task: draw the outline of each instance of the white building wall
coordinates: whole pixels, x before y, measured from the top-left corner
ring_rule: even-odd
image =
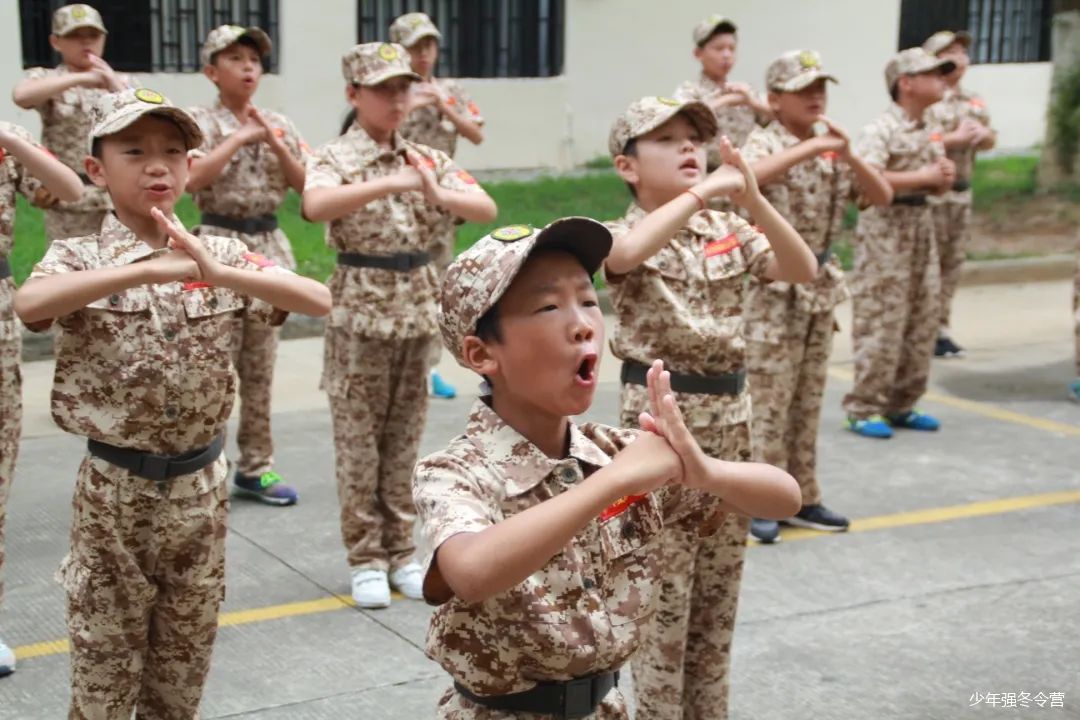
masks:
[[[634,98],[648,94],[670,94],[678,83],[699,73],[692,55],[691,29],[701,18],[718,11],[733,17],[740,26],[739,60],[732,76],[761,90],[767,64],[788,49],[816,49],[841,83],[830,90],[830,115],[854,133],[888,104],[882,71],[898,36],[899,0],[831,0],[827,3],[798,0],[728,0],[719,6],[710,0],[684,0],[662,3],[652,0],[567,0],[565,75],[546,79],[468,79],[464,83],[488,119],[485,144],[476,148],[463,140],[458,155],[462,165],[476,169],[538,167],[566,168],[606,153],[606,138],[612,120]],[[346,109],[339,57],[356,40],[356,0],[282,0],[280,74],[265,76],[258,98],[260,104],[289,114],[313,146],[332,138]],[[967,84],[986,98],[999,131],[999,148],[1027,148],[1042,141],[1045,105],[1050,83],[1050,63],[973,66]],[[37,113],[17,109],[10,99],[10,90],[22,75],[18,4],[9,0],[0,3],[0,116],[39,131]],[[211,102],[214,89],[201,74],[169,74],[137,75],[139,83],[161,91],[181,105]]]

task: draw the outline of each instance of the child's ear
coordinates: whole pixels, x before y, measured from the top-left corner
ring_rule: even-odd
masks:
[[[695,46],[692,52],[694,58],[699,61],[701,60],[703,53],[703,49],[699,46]]]
[[[49,43],[53,50],[59,53],[60,51],[59,42],[59,37],[55,34],[49,34]]]
[[[480,337],[470,334],[463,339],[462,350],[462,356],[467,366],[476,373],[488,377],[497,373],[499,365],[497,360],[493,357],[487,344]]]
[[[623,181],[635,186],[639,181],[635,159],[625,155],[619,155],[614,158],[613,163],[616,171]]]
[[[203,73],[212,83],[217,84],[217,68],[212,64],[209,63],[203,66]]]
[[[346,100],[350,105],[355,106],[360,90],[360,86],[349,82],[345,87],[345,94]]]
[[[84,161],[84,166],[86,174],[95,185],[103,188],[107,186],[106,180],[106,176],[101,159],[91,156],[87,156]]]
[[[773,91],[769,91],[767,95],[767,100],[768,104],[774,115],[778,115],[779,110],[778,105],[778,93]]]

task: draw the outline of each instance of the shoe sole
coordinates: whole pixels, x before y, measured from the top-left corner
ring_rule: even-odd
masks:
[[[10,666],[0,666],[0,677],[5,677],[11,675],[15,672],[15,668]]]
[[[808,521],[797,518],[790,518],[786,520],[780,521],[782,525],[816,530],[828,532],[846,532],[850,526],[837,526],[821,524]]]
[[[293,505],[298,502],[298,498],[274,498],[266,496],[257,492],[245,489],[234,485],[233,490],[233,495],[236,496],[259,501],[265,504],[277,507]]]
[[[353,598],[356,607],[362,609],[384,609],[390,607],[391,602],[381,603],[362,603],[357,601]]]
[[[759,544],[768,545],[777,544],[782,541],[782,537],[779,535],[772,539],[767,539],[763,540],[751,534],[749,537],[754,541]]]

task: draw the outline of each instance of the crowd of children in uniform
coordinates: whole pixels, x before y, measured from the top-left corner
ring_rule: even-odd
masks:
[[[426,651],[454,680],[438,703],[444,718],[627,717],[619,669],[632,667],[639,718],[725,718],[731,648],[747,532],[761,542],[778,541],[778,522],[842,532],[849,521],[824,505],[816,474],[816,437],[837,305],[854,297],[855,382],[843,402],[852,433],[888,439],[895,429],[938,430],[938,420],[917,410],[933,355],[958,355],[948,324],[970,213],[972,156],[995,143],[984,102],[961,87],[970,36],[944,31],[888,61],[885,88],[894,102],[853,142],[825,113],[830,74],[814,50],[785,52],[768,67],[765,96],[729,79],[738,45],[735,23],[713,15],[692,30],[702,74],[668,96],[643,96],[613,122],[608,149],[633,201],[620,219],[562,218],[541,229],[507,224],[452,259],[455,224],[493,221],[498,208],[473,177],[452,161],[458,135],[481,143],[484,117],[458,83],[433,76],[441,34],[424,13],[396,18],[388,42],[356,45],[341,60],[350,113],[340,136],[313,151],[285,116],[253,104],[271,39],[259,28],[220,26],[207,36],[200,57],[219,94],[213,104],[187,111],[118,74],[101,58],[107,32],[96,10],[78,3],[55,12],[51,42],[63,59],[56,69],[33,69],[14,91],[15,102],[42,114],[44,151],[23,129],[0,122],[0,565],[3,561],[3,513],[19,438],[19,327],[57,330],[53,415],[60,427],[89,441],[76,482],[70,550],[57,575],[67,594],[72,670],[71,718],[194,718],[205,683],[223,590],[228,478],[223,429],[238,390],[241,414],[232,491],[275,505],[292,505],[299,494],[274,471],[269,393],[280,326],[289,312],[327,316],[322,387],[330,399],[341,515],[353,599],[366,609],[389,606],[392,589],[435,605]],[[433,370],[442,347],[486,381],[462,432],[446,449],[416,462],[428,397],[455,393]],[[290,187],[301,193],[304,218],[325,223],[338,266],[326,285],[301,277],[275,215]],[[591,276],[600,271],[609,286],[614,315],[611,349],[622,362],[619,427],[572,421],[592,404],[606,331]],[[16,294],[8,265],[16,191],[46,211],[50,248]],[[831,246],[849,202],[860,206],[851,295]],[[191,234],[172,212],[184,191],[191,192],[203,220]],[[0,673],[15,670],[12,652],[0,642]]]

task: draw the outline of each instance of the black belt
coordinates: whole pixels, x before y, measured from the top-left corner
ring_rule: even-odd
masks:
[[[734,372],[711,376],[694,375],[671,372],[671,388],[676,392],[695,394],[722,395],[740,395],[746,386],[746,369],[740,369]],[[621,383],[626,384],[647,385],[647,373],[649,366],[632,361],[624,361],[621,370]]]
[[[5,279],[12,276],[10,265],[6,257],[0,259],[0,280]]]
[[[201,224],[219,227],[247,234],[275,231],[278,227],[277,215],[271,214],[245,218],[240,218],[212,213],[202,213]]]
[[[906,195],[902,196],[897,196],[893,198],[892,205],[911,206],[923,206],[927,204],[927,195]]]
[[[462,695],[473,702],[488,708],[513,712],[534,713],[561,719],[580,718],[592,714],[611,690],[618,685],[619,671],[611,673],[605,673],[567,681],[541,682],[529,690],[501,696],[477,696],[456,681],[453,686]]]
[[[82,182],[83,186],[92,186],[94,183],[88,175],[84,173],[79,173],[78,176]]]
[[[198,471],[209,465],[219,457],[224,446],[224,433],[217,436],[207,447],[172,456],[164,456],[132,449],[113,446],[91,439],[87,443],[90,454],[131,472],[139,477],[158,482]]]
[[[406,253],[396,253],[392,255],[373,255],[350,252],[342,252],[337,254],[337,264],[346,266],[362,268],[373,268],[407,272],[425,265],[432,261],[428,252]]]
[[[972,186],[969,180],[958,180],[953,183],[951,188],[953,191],[960,192],[967,190]]]

